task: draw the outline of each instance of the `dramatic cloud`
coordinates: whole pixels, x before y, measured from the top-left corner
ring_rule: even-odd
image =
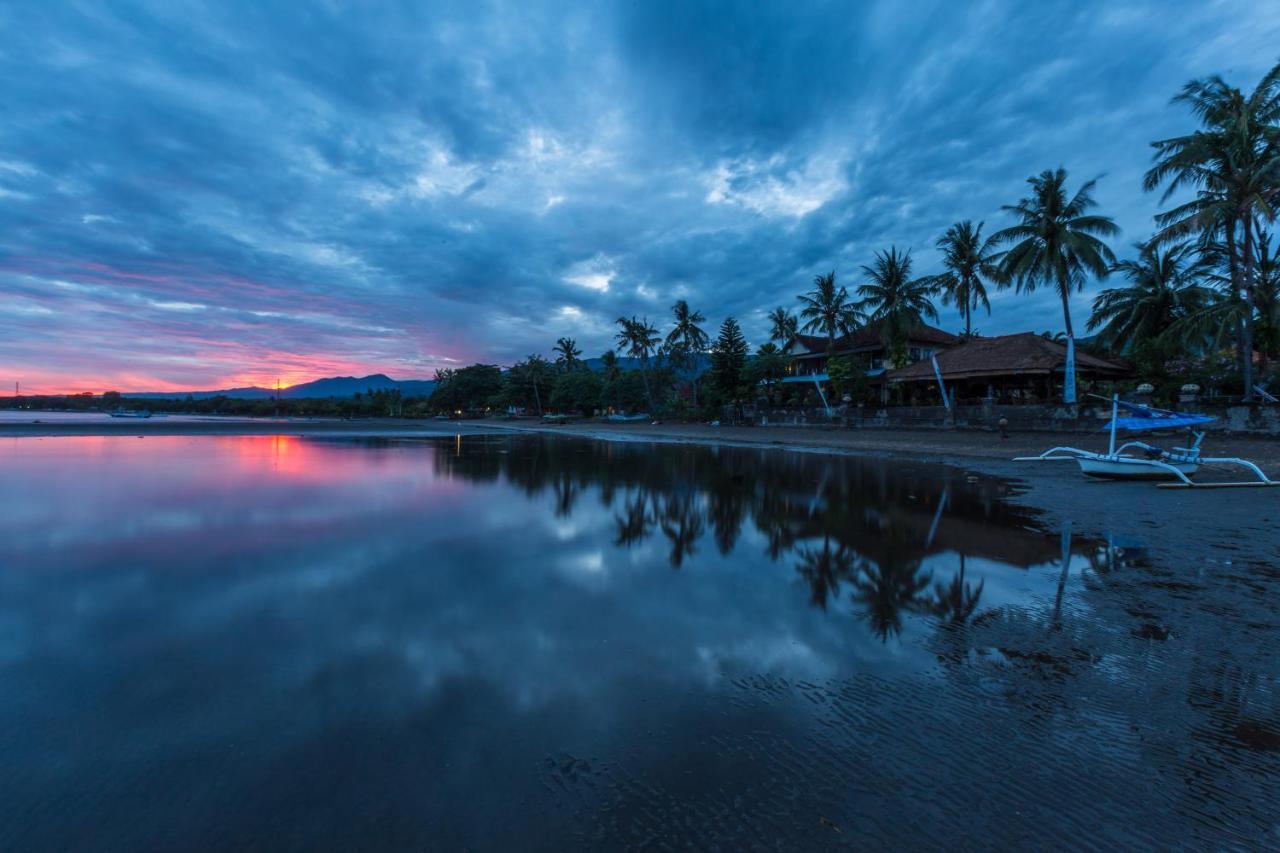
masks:
[[[36,390],[206,387],[377,371],[408,378],[474,359],[507,363],[569,334],[591,355],[610,346],[614,318],[637,313],[665,323],[671,301],[686,297],[716,322],[733,313],[758,342],[768,307],[791,304],[816,273],[833,269],[851,286],[877,248],[912,247],[921,273],[932,269],[935,237],[958,218],[1004,223],[999,207],[1020,197],[1028,174],[1063,164],[1077,182],[1102,174],[1097,198],[1125,229],[1118,250],[1148,234],[1158,199],[1139,189],[1151,140],[1184,130],[1190,119],[1167,101],[1186,79],[1215,72],[1249,86],[1278,58],[1280,7],[1276,2],[1026,3],[775,3],[747,10],[706,3],[539,4],[165,3],[13,4],[0,11],[0,71],[5,81],[0,139],[0,373]],[[1061,327],[1057,300],[1002,293],[976,325],[985,333]],[[1088,292],[1072,308],[1087,313]]]

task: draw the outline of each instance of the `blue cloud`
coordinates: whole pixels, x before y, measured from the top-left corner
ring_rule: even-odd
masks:
[[[10,7],[0,14],[7,110],[0,126],[0,362],[33,385],[189,385],[346,369],[422,376],[455,360],[508,362],[572,334],[590,354],[610,346],[614,317],[636,313],[663,321],[674,298],[686,297],[716,322],[733,313],[758,341],[765,309],[793,302],[815,274],[833,269],[850,285],[878,248],[912,247],[921,273],[936,262],[932,242],[952,221],[972,217],[998,228],[1029,174],[1063,164],[1076,182],[1103,174],[1097,198],[1125,229],[1117,250],[1146,235],[1159,199],[1139,190],[1151,141],[1189,126],[1168,98],[1190,77],[1219,72],[1248,86],[1275,60],[1280,21],[1274,7],[1242,3],[988,3],[977,4],[812,4],[623,3],[567,9],[562,3],[330,5],[124,3]],[[1055,298],[1001,294],[977,324],[985,333],[1061,327]],[[1072,304],[1085,315],[1093,288]]]

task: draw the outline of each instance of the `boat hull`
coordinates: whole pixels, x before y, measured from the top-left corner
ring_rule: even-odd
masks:
[[[1093,458],[1081,457],[1076,460],[1082,472],[1087,476],[1103,479],[1132,480],[1174,480],[1178,477],[1170,470],[1149,464],[1149,460],[1122,457],[1104,458]],[[1199,467],[1197,462],[1169,462],[1164,463],[1174,468],[1189,478],[1196,473]]]

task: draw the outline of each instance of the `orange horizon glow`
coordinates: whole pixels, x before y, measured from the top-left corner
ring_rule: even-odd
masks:
[[[422,375],[394,374],[384,367],[360,362],[341,362],[320,358],[313,358],[320,363],[305,370],[293,366],[274,371],[260,369],[226,374],[218,374],[208,380],[189,382],[159,379],[152,376],[133,373],[121,373],[88,379],[68,379],[56,376],[35,376],[30,380],[18,378],[20,396],[67,396],[90,393],[98,397],[110,390],[125,393],[163,393],[204,392],[224,389],[252,387],[274,390],[278,381],[280,390],[322,379],[343,376],[364,376],[381,373],[398,380],[433,379],[434,369],[422,371]],[[0,397],[10,397],[15,389],[11,381],[7,386],[0,386]]]

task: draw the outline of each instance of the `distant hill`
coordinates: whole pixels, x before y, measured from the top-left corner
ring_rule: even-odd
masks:
[[[364,377],[337,377],[325,378],[280,389],[279,395],[283,399],[351,398],[356,394],[374,390],[400,390],[405,397],[418,397],[429,396],[436,384],[434,380],[394,380],[383,374],[374,374]],[[126,393],[127,397],[143,399],[183,399],[189,396],[196,399],[204,399],[219,396],[241,399],[270,399],[276,395],[275,389],[256,386],[238,388],[184,392],[156,392]]]

